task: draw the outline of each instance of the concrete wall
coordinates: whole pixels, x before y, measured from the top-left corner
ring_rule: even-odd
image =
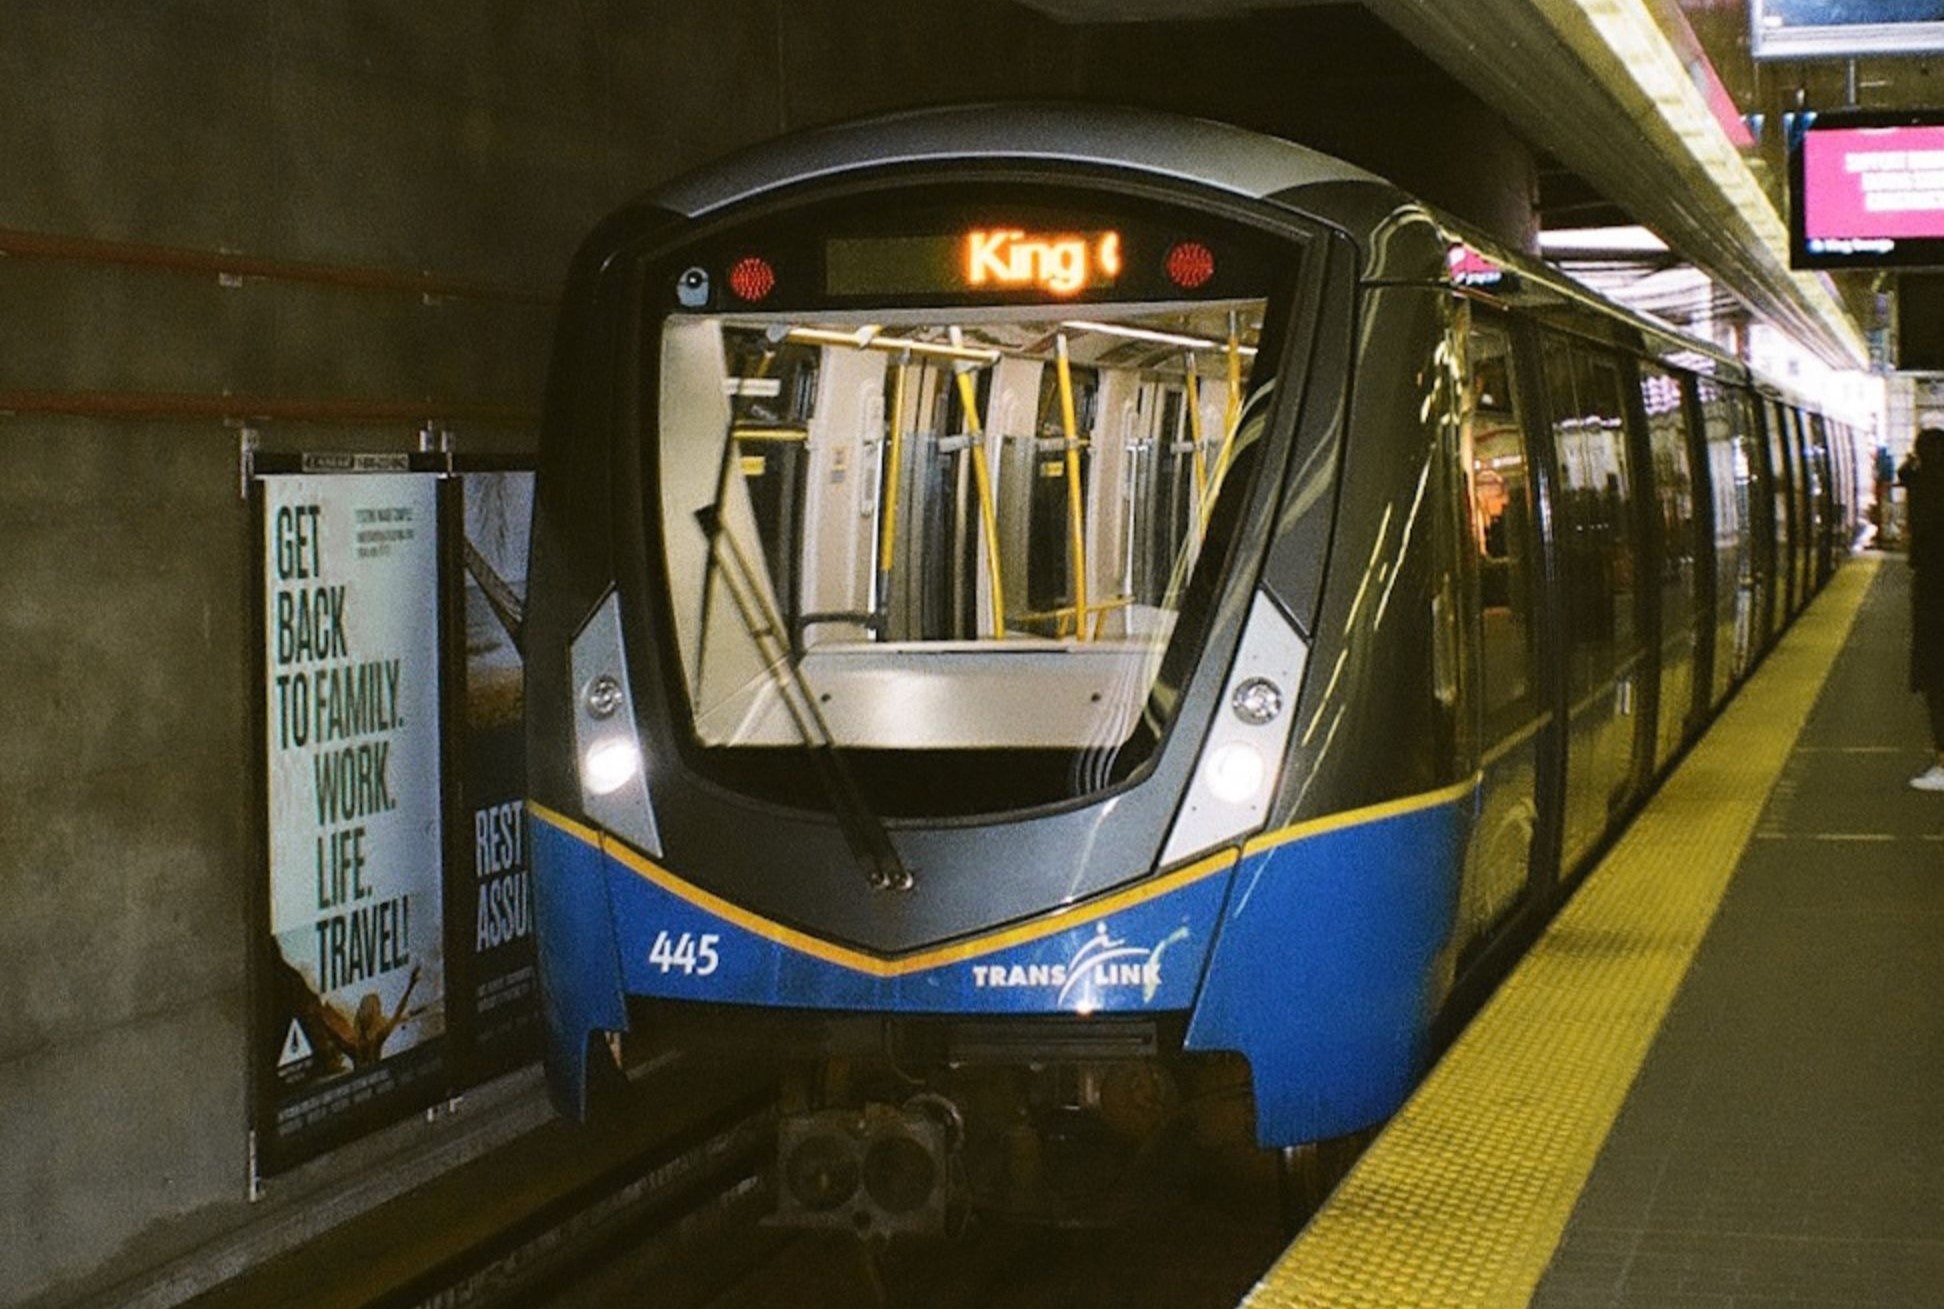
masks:
[[[1302,142],[1362,165],[1511,245],[1537,252],[1537,176],[1532,152],[1476,97],[1357,4],[1324,4],[1261,12],[1224,22],[1130,24],[1092,30],[1080,54],[1081,93],[1087,97],[1208,116]]]
[[[776,132],[884,108],[969,98],[1082,94],[1198,110],[1300,135],[1304,122],[1277,107],[1320,64],[1287,30],[1226,23],[1105,33],[1069,28],[999,0],[731,0],[664,6],[629,0],[346,0],[317,6],[219,0],[9,0],[0,19],[0,243],[28,234],[140,245],[0,256],[0,795],[0,1302],[62,1303],[117,1286],[262,1220],[245,1202],[247,896],[255,878],[249,532],[238,491],[237,426],[270,407],[294,416],[253,423],[267,449],[409,449],[421,418],[448,427],[462,452],[529,448],[556,286],[579,236],[603,213],[660,178]],[[146,260],[155,250],[238,252],[283,264],[241,280]],[[272,1191],[306,1204],[373,1162],[355,1151],[308,1166]],[[344,285],[345,269],[465,279],[439,295]],[[1414,127],[1408,117],[1349,141],[1373,164]],[[428,1152],[437,1129],[423,1129],[400,1148]],[[1237,67],[1262,83],[1245,95]]]
[[[1068,36],[1047,20],[985,0],[942,6],[812,0],[722,0],[706,5],[484,1],[270,5],[232,0],[10,3],[0,28],[0,230],[475,280],[474,294],[434,297],[270,276],[225,286],[214,274],[70,258],[0,257],[0,409],[0,577],[0,987],[0,1302],[68,1298],[167,1259],[246,1219],[245,955],[253,878],[249,532],[238,488],[237,429],[207,406],[221,394],[397,410],[386,421],[257,422],[266,448],[410,448],[418,416],[443,420],[462,451],[528,448],[556,287],[578,238],[608,209],[679,169],[794,126],[927,99],[1056,90]],[[349,1165],[326,1159],[288,1185],[313,1192]],[[176,417],[105,416],[138,395]]]

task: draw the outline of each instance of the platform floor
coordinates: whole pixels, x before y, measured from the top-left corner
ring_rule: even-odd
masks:
[[[1810,607],[1302,1235],[1244,1303],[1253,1306],[1653,1306],[1657,1309],[1748,1309],[1752,1306],[1944,1306],[1944,797],[1904,785],[1928,760],[1920,703],[1903,688],[1908,572],[1896,557],[1848,565]]]

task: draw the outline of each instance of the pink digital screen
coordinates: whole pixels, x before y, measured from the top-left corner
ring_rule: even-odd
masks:
[[[1872,242],[1944,239],[1944,125],[1810,130],[1802,143],[1802,232],[1810,251],[1816,252],[1820,243]]]
[[[1462,244],[1454,244],[1448,251],[1448,268],[1453,281],[1459,285],[1481,286],[1493,284],[1503,279],[1505,270],[1486,256]]]

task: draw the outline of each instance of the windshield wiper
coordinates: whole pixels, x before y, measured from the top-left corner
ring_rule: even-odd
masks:
[[[868,806],[795,659],[790,636],[782,617],[775,611],[747,553],[725,521],[720,507],[728,483],[725,475],[715,503],[696,511],[695,518],[708,540],[711,566],[724,565],[728,590],[744,628],[752,639],[802,742],[812,770],[827,797],[849,849],[875,890],[909,891],[914,877],[893,847],[883,823]]]

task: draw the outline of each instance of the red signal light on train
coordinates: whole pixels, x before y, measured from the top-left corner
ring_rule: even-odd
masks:
[[[1177,286],[1189,290],[1199,289],[1211,280],[1215,271],[1215,259],[1212,251],[1203,243],[1196,241],[1182,241],[1173,246],[1166,255],[1165,270],[1170,281]]]
[[[731,268],[728,278],[730,290],[740,300],[750,303],[761,302],[774,288],[777,280],[774,269],[768,261],[759,256],[751,255],[738,260]]]

